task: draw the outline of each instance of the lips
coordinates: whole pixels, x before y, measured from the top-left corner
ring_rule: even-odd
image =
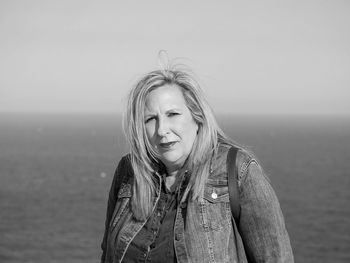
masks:
[[[177,141],[171,141],[173,142],[159,143],[159,145],[160,147],[165,149],[169,149],[170,148],[177,143],[175,142]]]

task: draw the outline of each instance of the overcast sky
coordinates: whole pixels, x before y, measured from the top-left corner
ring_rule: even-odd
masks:
[[[119,112],[124,108],[127,91],[143,74],[158,67],[158,50],[166,50],[170,58],[181,58],[196,74],[215,112],[246,113],[350,114],[350,1],[333,0],[224,1],[217,0],[183,1],[121,1],[53,0],[49,1],[1,0],[0,8],[0,112]]]

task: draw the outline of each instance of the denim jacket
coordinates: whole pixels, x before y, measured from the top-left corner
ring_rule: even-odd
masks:
[[[260,166],[254,157],[241,149],[237,155],[238,177],[241,212],[238,224],[232,219],[229,200],[226,165],[227,152],[229,148],[225,146],[220,146],[217,154],[212,163],[212,170],[205,186],[203,199],[197,200],[185,199],[188,201],[178,204],[174,228],[174,242],[176,257],[178,262],[284,262],[294,262],[290,242],[278,200],[267,178],[264,174]],[[138,221],[133,217],[130,207],[130,201],[132,193],[132,171],[129,159],[125,155],[118,165],[109,195],[105,232],[101,247],[103,252],[100,262],[121,262],[130,243],[147,221]],[[158,189],[154,204],[154,208],[159,199],[161,189]],[[116,193],[115,185],[120,184],[120,192]],[[122,182],[117,182],[122,177],[124,178]],[[246,255],[252,257],[247,260]],[[180,187],[180,191],[185,190]]]

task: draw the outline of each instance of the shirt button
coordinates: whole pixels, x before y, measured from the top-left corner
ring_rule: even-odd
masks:
[[[213,192],[211,195],[212,198],[215,199],[218,197],[217,194],[218,193]]]

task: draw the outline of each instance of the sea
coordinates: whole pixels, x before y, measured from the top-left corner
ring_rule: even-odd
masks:
[[[56,262],[98,262],[101,254],[100,244],[103,234],[108,192],[115,169],[121,157],[128,152],[121,124],[121,117],[117,114],[54,114],[0,113],[0,263],[27,262],[39,263]],[[285,115],[281,116],[255,115],[225,115],[217,115],[219,124],[229,136],[255,153],[270,179],[279,199],[292,245],[296,262],[330,262],[335,263],[350,262],[350,116]]]

